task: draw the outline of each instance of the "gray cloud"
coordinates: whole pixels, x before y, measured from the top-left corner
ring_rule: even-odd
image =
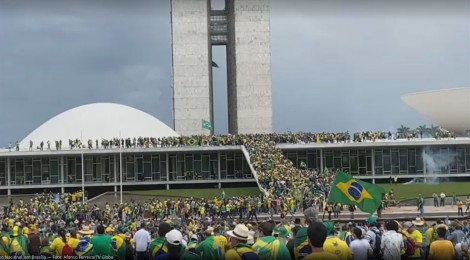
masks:
[[[292,131],[395,130],[401,123],[413,126],[430,122],[403,104],[399,98],[404,93],[452,87],[470,86],[470,36],[469,3],[465,1],[440,2],[428,1],[385,1],[348,1],[297,1],[293,4],[275,0],[271,4],[271,33],[273,83],[274,125],[276,131]],[[59,113],[76,106],[94,102],[114,102],[132,106],[149,113],[172,126],[172,112],[170,16],[169,1],[85,1],[44,1],[0,0],[0,112],[0,146],[19,140],[45,121]],[[216,130],[226,133],[226,103],[224,49],[214,49],[214,59],[221,67],[214,70],[216,117]]]

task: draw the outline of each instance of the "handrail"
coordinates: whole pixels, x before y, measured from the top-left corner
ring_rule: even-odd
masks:
[[[251,162],[251,159],[249,153],[244,145],[241,146],[242,153],[243,153],[245,158],[255,179],[259,189],[263,194],[267,196],[268,194],[268,192],[260,185],[256,170],[254,168]]]

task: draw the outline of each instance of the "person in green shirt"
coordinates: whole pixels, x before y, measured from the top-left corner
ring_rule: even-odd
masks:
[[[158,237],[152,240],[149,246],[151,257],[153,259],[157,256],[164,254],[168,252],[168,248],[166,242],[165,235],[169,232],[170,232],[172,228],[171,227],[168,223],[164,222],[165,223],[161,223],[158,227],[158,231],[153,234],[158,236]]]
[[[222,247],[226,246],[222,244],[220,239],[217,239],[214,235],[214,228],[210,227],[204,232],[205,238],[199,245],[196,249],[196,253],[202,256],[203,259],[208,260],[220,260],[224,259],[225,248]]]
[[[93,236],[90,240],[90,244],[94,245],[93,246],[93,255],[97,257],[104,257],[113,256],[113,252],[112,250],[111,243],[112,241],[111,236],[107,235],[104,234],[105,230],[104,226],[100,225],[97,228],[97,235]]]
[[[183,248],[183,237],[181,232],[175,229],[173,229],[165,235],[167,247],[168,247],[168,252],[157,256],[155,259],[158,260],[179,259],[182,260],[197,260],[201,259],[200,256],[195,253],[191,252],[186,252]]]
[[[285,244],[281,243],[277,238],[272,235],[275,224],[274,222],[262,222],[259,227],[259,233],[260,237],[255,243],[252,247],[257,253],[260,259],[274,259],[278,260],[289,259],[290,255],[288,250]]]

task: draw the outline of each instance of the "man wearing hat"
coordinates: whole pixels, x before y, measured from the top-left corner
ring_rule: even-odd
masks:
[[[271,222],[264,222],[259,225],[259,235],[260,237],[255,243],[252,247],[257,253],[261,259],[275,259],[280,260],[285,259],[289,259],[290,255],[288,250],[285,244],[281,243],[277,238],[272,235],[274,227],[275,227],[275,223]]]
[[[416,217],[412,222],[416,229],[417,230],[421,233],[423,237],[423,241],[422,245],[423,251],[424,256],[426,256],[429,251],[429,247],[430,243],[426,230],[427,232],[427,226],[426,228],[425,221],[420,217]]]
[[[81,230],[78,231],[78,232],[82,237],[86,237],[91,238],[94,233],[94,230],[91,229],[90,226],[83,226]]]
[[[423,236],[416,228],[412,222],[408,221],[403,224],[403,234],[408,237],[412,239],[415,243],[416,248],[415,250],[415,254],[412,256],[407,258],[410,259],[421,259],[422,257],[421,251],[423,244]]]
[[[184,243],[183,236],[181,232],[175,229],[174,229],[165,234],[166,243],[168,248],[168,252],[160,255],[155,258],[157,260],[178,259],[191,260],[195,260],[200,259],[199,255],[196,254],[192,252],[188,252],[184,251],[183,247]]]
[[[229,236],[230,249],[225,253],[225,259],[230,260],[253,259],[260,259],[256,253],[251,247],[247,245],[247,241],[249,237],[249,230],[244,224],[239,224],[235,226],[234,230],[227,231],[227,235]]]
[[[352,255],[350,250],[348,246],[345,241],[341,240],[336,234],[336,228],[334,224],[334,222],[325,222],[323,223],[327,231],[327,237],[323,245],[324,252],[328,252],[335,255],[341,260],[350,260],[352,259]]]

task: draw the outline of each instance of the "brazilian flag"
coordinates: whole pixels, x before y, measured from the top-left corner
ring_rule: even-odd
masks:
[[[355,205],[364,212],[367,212],[373,214],[377,209],[380,205],[382,201],[382,194],[385,193],[384,189],[380,186],[354,179],[353,177],[346,173],[338,171],[336,175],[335,179],[330,191],[328,202],[334,202],[351,205]]]
[[[199,139],[195,137],[185,137],[184,140],[184,144],[187,146],[198,146],[199,144]]]

